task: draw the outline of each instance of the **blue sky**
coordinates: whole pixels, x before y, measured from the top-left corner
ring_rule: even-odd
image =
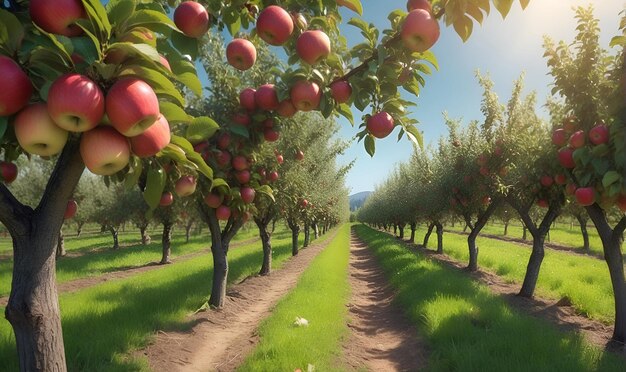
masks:
[[[452,28],[442,27],[440,40],[432,49],[438,58],[440,70],[427,79],[427,85],[422,91],[420,97],[406,96],[418,105],[412,109],[412,116],[420,121],[419,128],[424,134],[425,143],[435,141],[446,132],[441,113],[447,111],[452,118],[463,118],[465,123],[482,117],[479,110],[481,97],[481,91],[474,76],[476,69],[489,74],[494,82],[496,91],[502,100],[507,100],[514,80],[524,71],[527,92],[534,90],[538,92],[538,101],[541,106],[549,93],[551,81],[543,54],[543,35],[548,35],[553,39],[571,42],[575,33],[574,6],[593,4],[602,32],[602,44],[608,48],[609,39],[618,33],[619,12],[626,7],[626,0],[531,0],[529,6],[523,12],[517,0],[505,20],[494,9],[482,26],[476,25],[469,41],[463,44]],[[352,193],[374,189],[375,185],[382,183],[396,163],[407,160],[412,152],[412,144],[406,139],[396,142],[397,128],[389,137],[376,143],[377,149],[373,159],[368,156],[361,143],[354,143],[340,161],[348,162],[356,158],[357,162],[347,177],[347,184]],[[380,29],[388,27],[387,13],[397,8],[405,8],[406,2],[402,0],[362,0],[364,10],[363,19],[374,24]],[[350,45],[360,42],[360,35],[354,27],[346,25],[343,29]],[[342,128],[340,135],[344,138],[352,138],[357,131],[346,120],[341,120]],[[341,12],[346,20],[355,15],[349,11]],[[354,118],[360,118],[362,114],[353,108]]]

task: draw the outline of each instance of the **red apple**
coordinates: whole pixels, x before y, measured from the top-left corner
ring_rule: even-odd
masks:
[[[501,146],[496,146],[494,150],[494,154],[499,157],[502,156],[503,152],[503,150]]]
[[[304,160],[304,154],[301,150],[297,150],[295,156],[296,160],[300,161]]]
[[[572,148],[576,149],[584,146],[585,144],[585,132],[581,130],[575,132],[570,136],[569,140],[569,144]]]
[[[594,188],[590,187],[582,187],[577,189],[576,188],[575,195],[576,199],[579,205],[584,206],[589,206],[595,203],[595,192]]]
[[[255,198],[256,193],[254,189],[250,187],[242,187],[240,190],[240,194],[242,199],[244,203],[249,204],[253,202]]]
[[[178,196],[183,197],[189,196],[195,192],[197,184],[197,180],[194,176],[186,175],[178,179],[175,184],[175,191]]]
[[[13,182],[16,178],[18,173],[18,169],[15,163],[3,161],[1,162],[0,163],[0,177],[3,181],[4,182],[8,184]]]
[[[400,36],[406,48],[414,52],[423,52],[429,49],[435,44],[439,37],[440,33],[439,25],[437,21],[427,10],[421,9],[416,9],[409,12],[402,26]]]
[[[250,116],[244,113],[235,113],[233,116],[232,121],[237,124],[240,125],[245,126],[249,126],[251,122],[251,120]]]
[[[269,119],[265,119],[262,123],[263,128],[266,129],[270,129],[274,127],[274,120],[271,118],[267,118]]]
[[[231,142],[231,137],[229,133],[225,132],[220,135],[217,140],[217,147],[222,150],[226,150],[230,144]]]
[[[539,199],[538,201],[537,199],[537,205],[542,208],[548,208],[549,206],[549,202],[547,200],[543,199]]]
[[[303,80],[297,82],[291,87],[290,94],[291,101],[297,110],[307,112],[318,108],[321,100],[322,94],[320,88],[316,83]]]
[[[279,179],[279,175],[277,171],[271,171],[267,176],[268,180],[272,182],[273,182]]]
[[[231,163],[231,154],[227,151],[219,151],[217,155],[216,160],[219,166],[224,167]]]
[[[268,44],[276,46],[284,44],[289,38],[293,32],[294,28],[294,23],[289,13],[279,6],[271,5],[264,9],[259,15],[256,25],[257,33],[261,39],[268,43]]]
[[[266,170],[264,168],[260,168],[257,172],[262,178],[265,178],[266,176]]]
[[[9,116],[21,110],[28,102],[33,92],[33,87],[28,76],[14,60],[8,57],[0,55],[0,88],[0,116]]]
[[[80,153],[86,167],[93,173],[99,175],[111,175],[123,169],[129,163],[130,153],[130,147],[128,139],[122,135],[113,128],[108,126],[99,126],[82,134],[80,145]]]
[[[250,181],[251,177],[250,171],[248,170],[243,170],[235,173],[235,177],[240,184],[246,184]]]
[[[552,177],[545,175],[540,178],[540,182],[542,186],[547,187],[553,186],[552,185],[554,181]]]
[[[277,156],[276,154],[276,159],[279,164],[283,164],[284,160],[284,159],[283,155],[279,154]]]
[[[72,199],[70,199],[67,204],[65,213],[64,214],[64,219],[70,219],[74,217],[77,212],[77,210],[78,206],[76,201]]]
[[[554,178],[556,184],[561,185],[563,185],[567,183],[567,179],[565,175],[563,174],[557,174]]]
[[[50,33],[62,35],[69,37],[77,36],[82,34],[83,30],[74,23],[79,19],[87,17],[82,1],[78,0],[57,0],[53,1],[47,0],[31,0],[29,4],[29,10],[30,16],[33,22],[42,29]]]
[[[226,48],[226,56],[229,64],[239,70],[244,71],[252,67],[256,61],[257,55],[255,46],[248,40],[240,38],[238,38],[231,41]]]
[[[60,127],[71,132],[83,132],[91,129],[98,125],[104,115],[105,103],[104,96],[100,88],[97,84],[87,77],[79,74],[71,73],[62,76],[56,79],[49,89],[47,105],[48,111],[54,122]]]
[[[386,137],[393,131],[394,127],[394,121],[393,117],[386,112],[382,111],[370,117],[367,121],[366,125],[368,132],[374,136],[381,139]]]
[[[408,0],[407,5],[407,11],[411,11],[417,9],[421,9],[425,10],[429,12],[432,12],[432,8],[431,4],[429,0]]]
[[[620,210],[620,211],[625,212],[626,212],[626,195],[622,194],[620,195],[619,195],[616,201],[616,204]]]
[[[575,167],[576,165],[573,158],[573,154],[574,150],[570,148],[562,148],[558,153],[558,159],[560,164],[565,168],[566,168],[570,169]]]
[[[269,142],[274,142],[278,140],[279,138],[279,132],[275,130],[270,128],[266,128],[263,132],[264,136],[264,139]]]
[[[255,100],[256,104],[260,109],[265,110],[275,110],[279,107],[279,103],[277,93],[273,84],[266,84],[261,86],[256,90],[255,95]]]
[[[219,205],[221,206],[218,206],[215,213],[217,218],[220,220],[227,220],[230,218],[231,214],[231,210],[228,206],[224,205]]]
[[[306,208],[309,204],[308,200],[304,199],[302,199],[300,204],[302,204],[300,205],[304,208]]]
[[[220,194],[210,193],[205,196],[204,200],[207,205],[211,208],[217,208],[222,204],[224,197]]]
[[[248,161],[245,156],[240,155],[236,155],[232,160],[232,165],[235,170],[240,171],[247,169],[248,169],[249,166]]]
[[[193,38],[198,38],[206,34],[209,28],[209,15],[203,5],[194,1],[185,1],[176,8],[174,15],[174,21],[177,27],[187,36]]]
[[[282,117],[285,118],[290,118],[294,116],[297,112],[297,110],[290,99],[285,99],[279,103],[279,107],[276,109],[276,113]]]
[[[333,97],[337,103],[343,103],[348,102],[351,96],[352,92],[352,88],[349,82],[343,80],[334,82],[330,86],[332,98]]]
[[[43,156],[50,156],[58,154],[62,150],[66,143],[68,138],[68,132],[58,127],[50,117],[45,103],[38,103],[27,106],[16,117],[14,124],[14,129],[16,137],[21,147],[28,153]]]
[[[173,203],[174,199],[173,194],[170,192],[164,192],[161,197],[160,202],[159,200],[159,205],[164,207],[169,206]]]
[[[609,139],[609,129],[604,124],[600,124],[595,126],[589,131],[589,138],[592,143],[596,145],[607,143]]]
[[[106,113],[113,127],[119,132],[128,137],[132,137],[140,134],[156,122],[160,114],[159,103],[156,95],[153,89],[148,84],[141,80],[134,78],[124,78],[114,83],[107,94],[105,102],[106,108]]]
[[[565,188],[566,194],[570,195],[574,195],[576,190],[577,190],[577,186],[576,185],[572,183],[568,183]]]
[[[255,94],[256,90],[252,88],[246,88],[241,91],[239,96],[240,104],[244,109],[252,111],[256,109],[257,105],[255,99]]]
[[[567,142],[568,138],[567,133],[564,129],[560,128],[555,130],[552,134],[552,143],[557,146],[560,147],[564,146]]]
[[[310,30],[302,33],[298,38],[296,42],[296,51],[299,57],[308,64],[313,65],[328,57],[331,52],[331,43],[327,34],[320,30]]]
[[[169,124],[164,116],[160,115],[158,120],[151,126],[142,133],[136,136],[130,138],[132,152],[139,157],[142,158],[150,157],[155,155],[170,143],[171,136]],[[201,153],[202,149],[196,152]],[[203,146],[208,146],[205,142]]]

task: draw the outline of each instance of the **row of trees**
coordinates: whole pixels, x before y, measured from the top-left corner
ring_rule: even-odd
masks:
[[[623,343],[626,339],[626,286],[622,254],[623,233],[626,226],[626,182],[625,152],[626,138],[626,107],[624,79],[624,54],[621,49],[611,54],[599,45],[598,21],[593,17],[593,8],[577,8],[578,33],[572,45],[545,39],[545,49],[549,67],[554,80],[553,95],[547,105],[550,112],[550,123],[543,122],[535,112],[536,99],[534,93],[523,96],[523,78],[516,80],[510,99],[505,103],[500,102],[489,79],[477,73],[478,82],[484,90],[481,107],[484,118],[462,127],[459,121],[444,116],[450,134],[429,150],[416,150],[408,163],[400,165],[367,201],[357,216],[362,221],[384,227],[396,225],[402,238],[405,224],[411,227],[413,240],[416,223],[425,223],[429,226],[424,241],[426,247],[432,229],[437,228],[438,252],[443,252],[442,224],[462,220],[468,229],[469,271],[478,269],[478,250],[476,238],[489,219],[497,217],[507,221],[511,218],[509,208],[513,208],[532,237],[532,251],[519,296],[533,297],[544,253],[544,242],[555,219],[561,214],[568,213],[577,218],[585,229],[587,218],[592,220],[601,238],[614,290],[616,315],[613,339]],[[611,44],[624,46],[624,37],[616,37]]]

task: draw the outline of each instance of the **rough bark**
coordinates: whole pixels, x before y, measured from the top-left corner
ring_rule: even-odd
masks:
[[[470,271],[478,271],[478,248],[476,244],[476,239],[478,235],[496,209],[500,206],[500,201],[493,201],[482,213],[479,213],[475,224],[472,224],[468,216],[465,217],[466,221],[466,226],[471,229],[468,239],[469,261],[467,268]]]
[[[527,229],[525,225],[524,224],[523,229],[522,240],[527,240]]]
[[[397,224],[393,224],[393,228],[394,236],[397,236],[398,229],[398,225]]]
[[[314,235],[314,239],[318,239],[319,237],[319,230],[317,221],[313,221],[312,227]]]
[[[427,248],[430,236],[435,225],[436,224],[433,223],[429,224],[427,231],[424,237],[422,246],[425,248]]]
[[[185,226],[185,233],[186,243],[189,243],[190,238],[191,234],[191,232],[193,225],[193,221],[189,221]]]
[[[4,315],[14,329],[20,371],[66,371],[66,365],[55,274],[55,256],[58,237],[63,221],[63,216],[69,199],[84,170],[84,166],[78,150],[79,142],[71,140],[66,145],[47,184],[38,207],[34,210],[20,203],[3,184],[0,184],[0,220],[6,227],[12,237],[14,263],[10,297]]]
[[[142,245],[147,245],[151,243],[151,238],[147,232],[148,224],[144,224],[146,225],[141,225],[139,226],[141,237],[141,241]]]
[[[400,239],[404,239],[404,229],[405,225],[400,225],[398,226],[399,232],[399,237]]]
[[[271,233],[268,229],[269,223],[261,218],[254,218],[255,222],[259,230],[259,234],[262,244],[263,256],[263,260],[259,275],[269,275],[271,272],[272,254],[271,237]]]
[[[583,237],[583,250],[588,253],[590,252],[589,237],[587,229],[587,218],[586,218],[581,214],[577,214],[576,217],[579,223],[581,231],[581,233]]]
[[[119,245],[118,233],[119,227],[114,227],[113,225],[109,225],[108,228],[111,234],[112,234],[113,240],[114,241],[112,249],[115,250],[119,249],[120,248]]]
[[[84,224],[84,222],[81,222],[77,223],[77,235],[75,236],[80,237],[80,235],[81,235]]]
[[[162,246],[162,258],[160,262],[161,265],[166,264],[170,264],[171,262],[170,255],[171,257],[171,241],[173,228],[173,224],[169,223],[163,223]]]
[[[442,254],[443,252],[443,227],[441,223],[440,222],[436,222],[435,224],[436,228],[437,240],[437,253]]]
[[[304,237],[303,248],[308,247],[310,243],[310,224],[307,222],[305,222],[304,227]]]
[[[296,256],[299,252],[299,246],[298,241],[299,237],[300,227],[296,222],[288,218],[287,222],[290,229],[292,233],[292,256]]]
[[[66,252],[64,242],[64,236],[62,230],[61,232],[60,230],[59,235],[57,242],[56,253],[56,257],[58,258],[62,257],[66,255]]]
[[[503,235],[505,236],[509,235],[508,234],[509,221],[505,221],[504,226],[504,230]]]
[[[409,241],[412,243],[415,243],[416,224],[415,222],[411,222],[410,225],[411,233]]]

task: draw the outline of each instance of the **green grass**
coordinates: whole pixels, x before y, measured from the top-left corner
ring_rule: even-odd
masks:
[[[567,296],[572,302],[577,311],[591,318],[611,325],[614,320],[614,298],[608,270],[604,261],[590,257],[574,255],[559,251],[546,249],[536,289],[536,294],[544,298],[557,299]],[[531,250],[527,247],[517,244],[489,238],[479,237],[476,242],[479,249],[478,262],[479,266],[500,276],[510,283],[518,283],[521,288]],[[462,262],[468,262],[469,256],[466,236],[446,232],[444,236],[444,252],[453,258]]]
[[[106,283],[73,293],[60,295],[60,301],[68,369],[72,371],[126,371],[147,370],[146,360],[129,358],[128,353],[137,348],[144,347],[157,329],[185,329],[191,326],[186,319],[186,315],[195,310],[206,300],[211,284],[212,263],[209,254],[183,262],[168,265],[156,270],[136,275],[130,278]],[[228,282],[235,282],[259,271],[262,260],[262,252],[259,241],[236,248],[229,252],[230,273]],[[0,319],[0,355],[1,367],[10,371],[18,369],[14,337],[9,323],[4,319]],[[288,233],[278,233],[273,241],[273,264],[276,269],[291,255],[291,239]]]
[[[510,309],[502,299],[492,293],[487,286],[478,284],[459,271],[445,267],[419,254],[412,253],[390,236],[361,225],[356,227],[359,236],[367,241],[380,262],[391,284],[397,291],[396,299],[428,343],[429,357],[427,364],[429,371],[451,371],[456,370],[481,371],[623,371],[623,360],[588,344],[580,335],[559,332],[550,324]]]
[[[64,257],[57,260],[57,282],[62,283],[81,278],[101,275],[108,272],[143,266],[152,262],[160,262],[162,252],[161,235],[153,234],[152,243],[145,246],[140,244],[130,247],[124,247],[118,250],[106,249],[99,249],[104,246],[93,247],[82,256]],[[185,243],[184,233],[175,235],[172,240],[172,260],[179,256],[196,252],[209,248],[211,243],[209,234],[191,236],[189,243]],[[11,286],[12,259],[0,261],[0,296],[5,296],[9,294]],[[251,228],[236,235],[234,242],[250,239],[258,235],[258,231]],[[84,237],[85,246],[94,241],[94,237]],[[285,234],[285,229],[277,229],[277,234]],[[110,244],[110,234],[106,243]]]
[[[341,338],[347,333],[346,321],[347,311],[345,306],[349,296],[348,270],[349,248],[349,234],[350,226],[346,224],[339,231],[336,237],[325,250],[317,257],[303,274],[296,287],[278,303],[271,316],[263,322],[259,329],[260,342],[254,351],[239,368],[240,371],[292,371],[298,368],[306,371],[308,364],[313,364],[316,370],[323,371],[336,370],[334,362],[339,354]],[[309,327],[299,327],[292,325],[297,316],[309,320]]]

